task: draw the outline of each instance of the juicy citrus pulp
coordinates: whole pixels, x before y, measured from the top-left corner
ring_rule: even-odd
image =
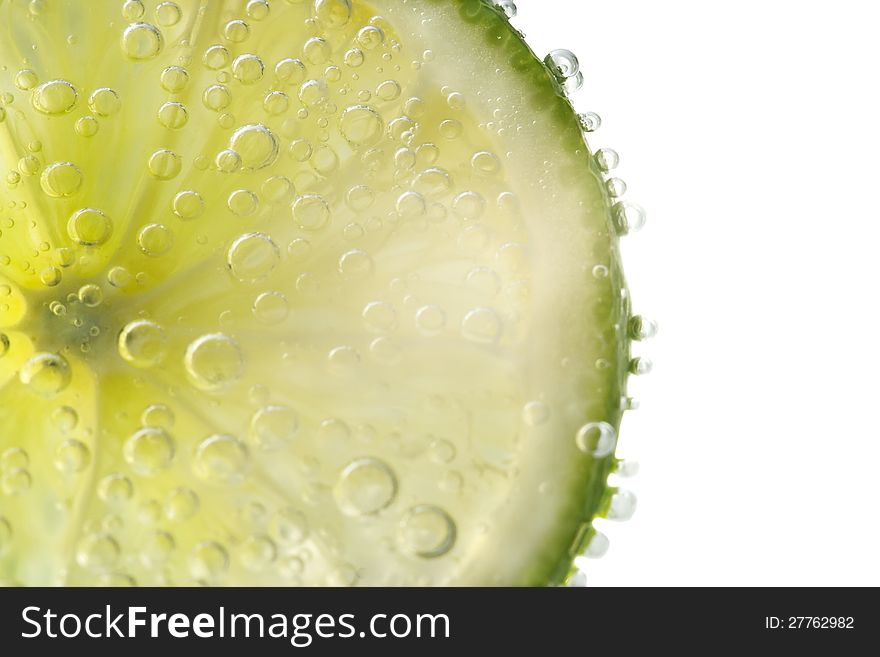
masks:
[[[496,9],[479,1],[356,0],[144,1],[20,0],[0,5],[0,160],[6,170],[0,201],[0,579],[27,584],[542,584],[562,581],[605,505],[628,359],[628,308],[608,194],[561,86]]]

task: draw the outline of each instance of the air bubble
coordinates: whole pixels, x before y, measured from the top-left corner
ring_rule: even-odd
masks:
[[[159,54],[163,46],[163,39],[160,31],[155,26],[142,22],[129,24],[124,31],[122,37],[122,49],[128,57],[135,60],[144,60],[152,58]]]
[[[19,380],[34,392],[44,397],[50,398],[62,391],[69,385],[72,376],[70,366],[67,360],[59,354],[45,353],[38,353],[26,361],[22,366],[19,372]]]
[[[561,81],[576,76],[580,70],[580,66],[577,58],[571,51],[564,49],[555,49],[548,54],[544,61],[553,74]]]
[[[107,280],[113,287],[120,288],[126,287],[131,282],[132,277],[129,271],[123,267],[117,266],[110,269],[107,275]]]
[[[120,555],[120,547],[114,538],[108,534],[97,533],[87,535],[80,540],[76,549],[76,561],[83,568],[95,572],[103,572],[113,567]]]
[[[356,37],[357,43],[363,48],[367,50],[372,50],[381,45],[385,41],[385,36],[382,30],[376,26],[368,25],[359,30]]]
[[[325,178],[329,177],[338,169],[339,163],[339,158],[335,151],[330,146],[322,145],[316,148],[312,155],[310,163],[313,169],[320,175]]]
[[[44,114],[53,115],[62,114],[70,111],[75,107],[78,97],[78,93],[75,87],[69,82],[65,80],[53,80],[41,84],[33,91],[32,103],[35,108]]]
[[[647,340],[652,338],[656,335],[658,328],[656,322],[642,316],[635,316],[630,319],[628,328],[629,337],[634,340],[641,341]]]
[[[77,296],[80,302],[85,306],[91,308],[99,306],[103,300],[103,292],[100,286],[93,284],[84,284],[78,291]]]
[[[83,176],[81,170],[74,164],[70,162],[56,162],[47,166],[43,171],[41,175],[41,186],[44,192],[48,195],[55,198],[68,197],[76,193],[81,187],[83,180]]]
[[[40,274],[40,279],[42,283],[48,287],[53,287],[58,285],[62,279],[62,271],[56,267],[49,267],[42,270]]]
[[[137,243],[141,251],[146,255],[153,257],[159,257],[167,253],[173,245],[173,234],[169,228],[163,224],[153,223],[141,228],[137,235]]]
[[[524,405],[522,411],[522,420],[527,426],[534,427],[544,424],[550,419],[550,410],[548,406],[545,402],[538,400],[533,400]]]
[[[202,96],[203,104],[209,109],[218,112],[228,107],[231,102],[231,96],[227,87],[223,85],[218,84],[207,87],[204,91]]]
[[[328,62],[332,53],[332,49],[327,40],[321,37],[312,37],[307,40],[303,46],[303,58],[314,65],[319,66]]]
[[[16,468],[4,472],[0,480],[0,489],[4,494],[12,496],[26,493],[32,487],[32,477],[26,469],[20,468]]]
[[[608,511],[606,517],[608,520],[621,521],[629,520],[633,515],[636,509],[637,503],[637,498],[632,492],[624,489],[619,489],[612,495]]]
[[[626,182],[619,178],[612,177],[605,181],[606,190],[611,198],[619,198],[625,195],[627,188]]]
[[[279,61],[276,65],[274,70],[277,79],[281,82],[289,84],[297,84],[302,82],[305,78],[306,72],[306,68],[301,60],[293,58],[286,58]]]
[[[81,472],[88,467],[91,457],[90,451],[86,445],[80,441],[75,439],[68,439],[59,444],[56,448],[53,463],[56,469],[60,472],[66,474],[73,474]]]
[[[286,579],[297,583],[301,583],[300,577],[305,567],[302,558],[295,556],[286,556],[280,559],[279,570],[280,574]]]
[[[314,107],[321,104],[326,100],[327,94],[327,89],[326,84],[322,81],[311,79],[303,83],[299,88],[298,96],[305,105]]]
[[[308,536],[309,532],[307,519],[303,513],[291,507],[287,507],[279,510],[271,516],[268,526],[269,533],[278,542],[286,546],[292,546],[300,543]]]
[[[338,262],[338,271],[345,277],[351,279],[358,279],[363,278],[371,274],[374,269],[374,263],[370,255],[361,249],[352,249],[341,256]]]
[[[112,232],[112,223],[105,213],[100,210],[92,208],[85,208],[75,212],[68,222],[67,228],[69,237],[79,244],[86,246],[96,246],[105,243],[109,238]]]
[[[230,59],[230,54],[226,47],[218,44],[207,47],[203,56],[202,60],[206,67],[211,70],[218,70],[227,66]]]
[[[195,451],[193,467],[196,474],[203,479],[217,483],[230,484],[238,483],[244,479],[249,459],[247,448],[243,443],[233,436],[220,434],[211,436],[200,442]]]
[[[456,535],[456,527],[451,517],[444,511],[436,506],[428,505],[418,505],[408,510],[399,523],[397,534],[397,539],[400,546],[407,553],[423,558],[435,558],[445,555],[454,546]]]
[[[170,93],[181,93],[186,87],[189,80],[189,74],[186,69],[179,66],[170,66],[164,69],[160,77],[160,83],[163,89]]]
[[[258,199],[255,193],[248,190],[240,189],[232,191],[227,199],[227,206],[232,213],[241,216],[248,216],[254,213],[258,207]]]
[[[233,173],[237,171],[241,168],[241,157],[237,152],[231,149],[226,149],[219,152],[215,159],[215,165],[218,171],[225,173]]]
[[[280,250],[273,240],[267,235],[262,233],[248,233],[238,237],[229,248],[227,254],[227,265],[234,277],[243,282],[256,282],[270,275],[277,265],[280,259]]]
[[[584,113],[578,114],[578,119],[581,129],[585,133],[591,133],[597,131],[601,126],[601,117],[594,112],[588,112]]]
[[[563,84],[563,87],[568,96],[576,92],[582,88],[584,83],[584,76],[582,71],[579,71],[573,76],[566,78]]]
[[[298,431],[299,425],[297,413],[288,406],[280,405],[268,405],[259,409],[252,417],[250,425],[250,438],[253,443],[264,450],[277,450],[293,441]]]
[[[598,169],[604,173],[606,173],[614,169],[619,165],[620,159],[618,153],[612,149],[605,148],[597,151],[594,156]]]
[[[456,456],[456,449],[453,443],[444,439],[435,439],[430,444],[428,449],[431,460],[440,464],[447,464],[452,462]]]
[[[415,167],[416,161],[416,152],[407,147],[402,147],[395,152],[394,159],[395,166],[402,175],[409,170]]]
[[[255,299],[252,310],[255,318],[260,322],[267,325],[275,325],[281,323],[286,319],[289,313],[289,305],[286,297],[280,292],[263,292]]]
[[[237,129],[230,139],[229,148],[240,155],[242,165],[249,170],[255,170],[271,165],[277,157],[279,149],[278,140],[274,133],[265,126],[260,124],[250,124]]]
[[[164,329],[157,323],[144,319],[139,319],[126,324],[118,336],[117,344],[119,355],[127,362],[139,368],[146,368],[155,366],[161,363],[167,353],[167,339]]]
[[[179,129],[186,125],[188,118],[188,112],[186,108],[182,103],[174,102],[165,102],[159,109],[157,113],[157,117],[160,124],[169,129]]]
[[[625,478],[630,478],[636,476],[640,469],[639,462],[628,459],[624,459],[617,462],[614,472],[620,477]]]
[[[433,167],[420,172],[416,177],[413,183],[414,190],[429,198],[438,198],[444,195],[450,191],[452,187],[452,180],[448,173],[442,169]]]
[[[463,337],[473,342],[483,344],[491,344],[499,341],[503,328],[503,323],[497,312],[489,308],[474,308],[467,313],[461,322],[461,332]]]
[[[328,223],[330,216],[330,209],[324,198],[319,195],[313,194],[307,194],[298,197],[294,202],[292,206],[292,210],[293,216],[300,228],[306,230],[318,230],[324,227]]]
[[[141,423],[146,426],[160,427],[166,429],[170,429],[174,424],[175,419],[173,411],[165,404],[158,403],[152,404],[146,407],[141,415]]]
[[[240,378],[244,369],[244,359],[237,341],[222,333],[213,333],[204,335],[196,339],[187,347],[184,358],[185,369],[192,384],[197,388],[208,391],[218,391],[230,386]]]
[[[169,467],[175,457],[175,447],[173,439],[165,430],[159,427],[144,427],[132,434],[125,442],[123,446],[123,457],[135,473],[145,476],[152,476]]]
[[[396,211],[401,217],[410,219],[423,216],[427,210],[427,205],[423,196],[417,192],[409,191],[401,194],[398,198],[395,204]]]
[[[379,301],[373,301],[365,305],[362,312],[362,318],[367,328],[375,332],[391,332],[397,327],[397,317],[393,306],[387,302]]]
[[[365,105],[355,105],[347,108],[342,112],[339,120],[340,130],[344,138],[357,149],[374,145],[383,135],[383,122],[377,111],[372,107]]]
[[[354,347],[343,345],[331,349],[328,353],[327,360],[329,370],[334,374],[340,376],[350,376],[354,374],[354,369],[360,362],[360,355]]]
[[[195,219],[201,215],[205,208],[204,200],[198,192],[193,190],[185,190],[178,193],[174,198],[172,202],[172,207],[174,214],[182,220],[187,221]]]
[[[84,137],[92,137],[98,132],[99,126],[98,120],[90,116],[85,116],[78,119],[75,124],[75,131],[77,135]]]
[[[346,65],[351,68],[357,68],[364,64],[365,58],[363,51],[358,48],[352,48],[345,53],[343,60]]]
[[[140,546],[140,559],[143,564],[149,568],[155,568],[167,562],[176,546],[172,535],[164,531],[155,531],[148,537],[144,541]]]
[[[32,155],[27,155],[19,159],[18,164],[18,169],[21,174],[28,176],[35,175],[39,170],[41,165],[39,159]],[[10,180],[14,183],[21,179],[18,177]]]
[[[185,487],[179,487],[172,491],[168,496],[164,505],[164,511],[165,515],[170,521],[183,522],[193,517],[198,513],[200,506],[200,501],[198,495],[190,489]]]
[[[351,18],[352,12],[352,0],[315,0],[314,3],[315,14],[320,22],[330,28],[338,29],[346,25]]]
[[[609,424],[603,421],[598,422],[591,422],[584,425],[576,432],[575,441],[578,449],[594,458],[602,458],[612,454],[615,448],[617,439],[615,429]]]
[[[626,235],[641,230],[644,226],[646,222],[646,213],[641,207],[633,203],[627,202],[621,202],[614,205],[612,209],[612,215],[617,231],[619,235]]]
[[[637,357],[630,360],[629,369],[630,373],[637,375],[647,375],[652,371],[653,367],[652,361],[643,357]]]
[[[263,104],[264,110],[271,115],[279,115],[287,112],[289,105],[289,97],[285,93],[278,91],[271,91],[264,97]]]
[[[122,12],[122,16],[128,20],[136,20],[143,17],[145,11],[144,6],[141,0],[127,0],[123,3]]]
[[[26,468],[30,462],[30,458],[27,453],[20,447],[9,447],[0,454],[0,470],[15,470],[21,468]]]
[[[277,552],[275,545],[267,536],[249,536],[242,544],[239,549],[240,560],[245,568],[253,572],[260,572],[276,558]]]
[[[246,6],[246,15],[253,20],[258,21],[263,20],[269,16],[270,12],[270,6],[267,0],[250,0]]]
[[[240,43],[244,41],[249,37],[250,29],[248,25],[244,20],[237,19],[227,22],[223,29],[224,37],[229,41],[235,43]]]
[[[100,116],[105,117],[113,115],[119,108],[121,103],[117,93],[113,90],[109,88],[99,88],[92,93],[88,100],[88,105],[91,111]]]
[[[517,13],[517,8],[513,0],[494,0],[494,3],[497,8],[501,10],[504,15],[509,19],[515,17]]]
[[[340,473],[334,489],[335,498],[341,510],[348,515],[353,516],[369,515],[377,513],[391,504],[397,494],[397,480],[391,468],[384,462],[374,458],[362,458],[349,463]]]
[[[488,176],[497,174],[500,169],[500,161],[493,153],[486,151],[481,151],[474,154],[471,160],[471,165],[474,171],[479,174]]]
[[[229,566],[229,557],[224,547],[215,541],[204,541],[197,544],[191,551],[188,558],[188,565],[190,573],[195,579],[211,582],[225,574]]]
[[[173,2],[162,2],[156,7],[155,12],[156,19],[158,24],[163,27],[170,27],[175,25],[182,19],[182,12],[179,6]]]
[[[454,119],[448,119],[443,121],[442,121],[439,127],[439,132],[441,136],[448,140],[454,140],[462,135],[463,129],[462,123]]]
[[[27,91],[32,89],[37,85],[39,80],[37,75],[32,69],[22,69],[16,73],[14,80],[15,86],[22,91]]]
[[[453,92],[447,95],[447,104],[450,109],[456,110],[460,110],[464,108],[466,104],[465,97],[461,93]]]
[[[423,306],[418,309],[415,314],[415,324],[420,333],[427,336],[435,336],[440,334],[445,327],[446,319],[445,313],[441,307],[432,304]]]
[[[288,153],[292,158],[298,162],[304,162],[310,159],[312,154],[312,148],[310,142],[304,139],[293,140],[288,148]]]
[[[452,207],[454,212],[460,217],[467,220],[471,220],[478,219],[483,213],[485,209],[485,201],[481,195],[476,192],[470,191],[466,191],[457,195],[453,201]]]
[[[119,505],[130,500],[133,494],[133,485],[130,479],[121,473],[113,473],[105,476],[98,482],[97,492],[100,499],[109,505]]]
[[[152,154],[149,160],[148,165],[149,172],[156,178],[160,180],[169,180],[175,177],[180,173],[182,166],[182,159],[179,155],[168,149],[159,149]]]
[[[376,89],[376,94],[382,101],[392,101],[397,99],[401,93],[401,88],[398,82],[394,80],[386,80],[379,84]]]
[[[264,72],[264,65],[261,59],[257,55],[248,53],[236,57],[232,65],[232,69],[233,77],[243,84],[250,85],[255,83],[262,79]]]
[[[585,572],[580,569],[576,569],[565,584],[566,587],[573,588],[581,588],[587,586],[587,577]]]

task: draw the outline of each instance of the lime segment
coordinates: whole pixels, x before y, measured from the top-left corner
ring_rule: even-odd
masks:
[[[27,584],[535,585],[562,582],[591,535],[591,520],[605,509],[629,356],[629,305],[619,263],[613,206],[580,124],[552,70],[533,55],[501,11],[478,1],[349,0],[160,3],[60,0],[50,3],[7,2],[1,5],[0,161],[8,172],[0,193],[0,522],[0,579]]]

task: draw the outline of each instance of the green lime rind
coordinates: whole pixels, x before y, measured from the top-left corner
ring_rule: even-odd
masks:
[[[606,338],[610,363],[603,403],[599,409],[591,405],[591,413],[599,415],[619,433],[622,416],[622,400],[626,395],[631,346],[628,326],[631,315],[630,300],[619,249],[619,238],[613,217],[613,203],[603,183],[604,177],[585,138],[577,111],[556,76],[533,51],[520,31],[515,28],[501,10],[488,0],[453,0],[462,19],[483,32],[485,40],[501,51],[521,77],[523,85],[531,89],[529,109],[546,120],[553,130],[546,130],[546,139],[572,160],[564,172],[566,184],[582,186],[601,206],[595,214],[605,218],[598,237],[604,244],[610,259]],[[607,484],[608,476],[614,471],[615,459],[613,454],[599,459],[585,458],[579,468],[580,487],[572,491],[564,510],[567,522],[555,535],[546,537],[543,548],[534,560],[532,569],[522,577],[525,585],[563,585],[575,573],[574,558],[584,552],[595,534],[591,521],[607,514],[613,490]],[[584,389],[582,397],[595,403],[596,396]],[[577,341],[578,323],[571,323],[575,334],[569,338]]]

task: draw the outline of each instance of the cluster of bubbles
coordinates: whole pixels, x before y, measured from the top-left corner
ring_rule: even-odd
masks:
[[[645,212],[639,205],[622,199],[628,189],[626,183],[612,173],[619,165],[620,159],[617,152],[609,148],[600,148],[593,155],[595,168],[603,177],[606,193],[611,202],[611,216],[616,234],[623,236],[641,230],[645,223]],[[613,455],[616,447],[617,437],[614,427],[603,421],[585,423],[576,433],[576,444],[581,451],[595,458],[602,458]],[[584,76],[577,57],[568,49],[554,49],[546,57],[543,63],[570,97],[584,85]],[[569,579],[567,586],[586,586],[583,558],[598,558],[604,555],[609,545],[608,537],[590,526],[586,529],[589,538],[576,540],[583,550],[582,556],[575,560],[576,569]],[[608,520],[621,521],[629,519],[635,511],[637,497],[627,489],[613,489],[605,516]],[[630,318],[624,330],[626,338],[635,342],[653,338],[657,331],[656,322],[636,314]],[[593,111],[577,114],[582,132],[588,134],[596,132],[602,124],[600,116]],[[652,362],[644,357],[633,357],[629,365],[629,374],[644,375],[652,371]],[[613,473],[624,478],[637,473],[638,465],[630,461],[617,460]],[[638,408],[638,401],[625,396],[621,401],[622,411]],[[597,265],[591,270],[595,278],[606,278],[609,274],[608,267]]]
[[[65,321],[54,342],[75,341],[80,353],[94,353],[101,339],[135,378],[179,366],[186,398],[219,400],[247,379],[250,343],[225,326],[222,313],[216,328],[195,331],[180,344],[181,327],[128,306],[126,295],[148,280],[147,272],[114,263],[100,279],[79,280],[76,265],[126,239],[145,259],[167,259],[181,248],[183,236],[221,218],[238,223],[233,236],[211,252],[235,291],[250,289],[249,312],[257,327],[283,326],[297,311],[296,302],[319,289],[319,275],[303,267],[289,289],[279,290],[293,263],[312,261],[329,231],[339,228],[347,244],[331,257],[334,280],[353,287],[377,276],[381,250],[356,241],[393,226],[428,227],[454,221],[458,249],[465,257],[490,251],[494,258],[468,268],[463,283],[476,300],[461,312],[409,293],[401,305],[372,297],[357,309],[370,336],[369,351],[378,361],[397,362],[400,348],[393,335],[407,324],[426,340],[455,337],[489,351],[502,345],[513,329],[510,318],[491,305],[510,279],[524,278],[525,245],[512,239],[494,247],[483,220],[499,212],[515,217],[516,195],[504,187],[504,154],[471,141],[467,97],[449,85],[440,89],[445,116],[429,126],[428,99],[408,90],[404,73],[393,75],[400,46],[385,34],[377,17],[360,26],[341,56],[321,30],[338,30],[353,20],[353,6],[348,0],[314,0],[309,35],[299,52],[273,63],[256,53],[241,51],[275,6],[264,0],[249,0],[242,16],[222,23],[217,43],[160,69],[158,84],[169,96],[150,111],[172,144],[207,111],[228,134],[225,148],[193,158],[194,178],[182,146],[151,148],[143,157],[144,173],[157,190],[174,186],[165,218],[157,215],[129,232],[130,217],[116,216],[104,206],[81,201],[95,174],[72,157],[42,164],[37,143],[6,178],[10,186],[32,176],[48,200],[75,203],[61,229],[70,242],[54,251],[54,263],[38,270],[39,281],[55,296],[45,304],[51,316]],[[194,438],[176,429],[175,402],[150,404],[141,414],[139,426],[119,440],[120,467],[98,479],[97,495],[111,513],[103,525],[89,528],[77,542],[75,560],[82,569],[108,583],[135,583],[131,575],[121,575],[123,551],[116,512],[139,500],[138,518],[151,529],[138,548],[141,566],[161,569],[183,550],[188,577],[201,582],[219,582],[239,563],[248,571],[261,572],[271,567],[292,582],[304,581],[309,559],[304,547],[312,540],[325,541],[299,507],[261,508],[259,528],[238,541],[212,537],[188,546],[168,527],[196,521],[208,504],[198,485],[232,490],[250,480],[263,455],[290,448],[305,429],[301,411],[255,392],[256,407],[242,435],[219,432]],[[395,513],[393,548],[419,561],[441,558],[453,549],[461,532],[451,514],[440,505],[404,498],[402,479],[389,458],[367,453],[338,467],[328,492],[341,516],[357,527],[367,519]],[[123,110],[127,100],[111,87],[83,88],[61,78],[41,81],[36,71],[23,67],[13,79],[38,115],[54,119],[70,114],[76,135],[90,140]],[[125,0],[118,47],[132,65],[148,64],[171,51],[170,29],[191,18],[174,2],[159,2],[151,18],[141,0]],[[18,370],[19,381],[40,398],[55,399],[75,387],[73,355],[40,344]],[[77,413],[64,405],[53,416],[62,436],[53,450],[53,465],[60,474],[74,478],[95,467],[95,456],[83,435],[73,436]],[[611,175],[620,160],[612,149],[594,153],[595,168],[603,174],[617,234],[624,235],[642,227],[644,212],[623,199],[627,185]],[[577,449],[594,460],[612,457],[618,440],[613,425],[591,420],[571,437]],[[12,447],[0,456],[0,491],[9,496],[31,488],[28,453]],[[583,86],[583,71],[572,52],[554,49],[544,62],[568,94]],[[359,365],[360,350],[346,343],[327,349],[328,371],[343,375]],[[532,399],[521,408],[522,425],[536,429],[551,421],[550,404]],[[336,194],[321,182],[344,178],[348,159],[368,174],[365,181]],[[620,490],[611,497],[608,518],[625,520],[636,506],[633,494]],[[455,445],[439,438],[430,444],[430,459],[443,466],[455,461]],[[500,109],[482,128],[501,137],[514,128],[517,120]],[[652,338],[657,326],[637,315],[625,327],[631,340]],[[150,484],[182,475],[193,475],[194,487],[176,486],[159,500]],[[325,443],[353,431],[339,419],[326,419],[318,428]],[[463,475],[448,468],[437,483],[444,492],[459,493]],[[236,117],[241,98],[257,96],[260,116]],[[447,151],[464,160],[469,186],[461,186]],[[12,538],[12,524],[0,515],[0,556]],[[353,565],[341,564],[334,575],[345,584],[357,580]],[[585,134],[599,129],[598,114],[578,115]],[[278,208],[297,236],[268,221]],[[517,13],[512,0],[496,0],[495,5],[509,19]],[[630,373],[648,374],[651,361],[633,358]],[[595,264],[590,273],[598,280],[610,277],[609,267]],[[596,533],[586,552],[596,557],[604,539]],[[416,70],[434,57],[428,50],[410,66]],[[9,337],[0,333],[0,359],[10,348]],[[407,282],[395,278],[390,284],[404,289]]]

